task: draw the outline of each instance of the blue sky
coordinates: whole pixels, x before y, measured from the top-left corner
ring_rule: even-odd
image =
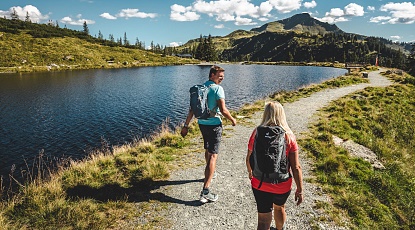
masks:
[[[295,14],[307,12],[317,19],[330,23],[334,23],[343,31],[365,35],[383,37],[394,41],[415,42],[415,2],[411,1],[363,0],[356,1],[350,0],[218,0],[214,1],[200,0],[155,0],[149,1],[139,0],[0,0],[0,16],[10,18],[10,14],[14,8],[23,21],[28,11],[30,17],[33,22],[44,23],[50,21],[54,23],[58,22],[59,26],[82,31],[83,22],[86,21],[91,35],[97,36],[100,30],[106,40],[111,33],[116,39],[123,37],[125,32],[130,43],[135,43],[137,38],[148,46],[152,41],[156,44],[171,46],[183,44],[192,38],[197,38],[201,35],[224,36],[238,29],[248,30],[266,23],[287,18]]]

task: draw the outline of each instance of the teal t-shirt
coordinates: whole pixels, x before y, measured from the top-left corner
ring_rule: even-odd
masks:
[[[215,110],[217,113],[216,117],[211,117],[207,119],[200,119],[198,120],[198,124],[207,125],[218,125],[222,123],[221,117],[220,110],[218,106],[217,100],[221,99],[225,99],[225,94],[223,88],[219,85],[216,84],[212,81],[208,80],[203,84],[207,86],[211,85],[211,86],[208,93],[208,106],[211,111]]]

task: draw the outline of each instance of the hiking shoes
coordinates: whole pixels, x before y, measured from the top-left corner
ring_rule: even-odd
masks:
[[[207,192],[203,190],[202,191],[200,195],[200,202],[205,203],[210,202],[214,202],[218,200],[218,195],[208,191]]]

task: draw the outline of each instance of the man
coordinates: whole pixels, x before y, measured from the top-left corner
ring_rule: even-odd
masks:
[[[215,171],[216,163],[219,151],[219,147],[223,130],[222,125],[221,115],[230,120],[235,127],[236,123],[236,119],[232,117],[225,104],[225,94],[223,89],[219,84],[224,80],[224,69],[215,65],[211,67],[209,74],[209,80],[203,84],[207,86],[210,86],[208,94],[208,108],[215,113],[206,119],[199,119],[198,122],[204,141],[205,157],[206,162],[204,184],[200,196],[200,201],[203,203],[216,201],[218,199],[218,195],[211,192],[209,189]],[[188,126],[193,117],[193,111],[189,109],[187,117],[180,134],[184,137],[188,134]]]

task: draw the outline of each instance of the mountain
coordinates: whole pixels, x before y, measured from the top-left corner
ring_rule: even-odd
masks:
[[[332,25],[328,23],[317,20],[313,18],[307,13],[303,13],[301,14],[297,14],[289,18],[273,22],[268,23],[258,28],[251,29],[251,31],[260,32],[278,32],[293,31],[299,33],[305,33],[307,32],[313,34],[325,34],[330,32],[333,33],[345,33],[334,24]]]
[[[406,44],[394,43],[390,40],[377,37],[372,37],[356,34],[344,32],[335,25],[330,24],[316,20],[306,13],[298,14],[286,19],[268,23],[260,27],[251,29],[250,31],[238,30],[231,33],[225,36],[209,36],[209,39],[200,38],[192,40],[182,46],[176,49],[180,52],[190,52],[197,58],[201,60],[210,61],[217,60],[226,61],[271,62],[338,62],[342,63],[353,62],[374,64],[377,57],[381,66],[400,68],[405,69],[407,61],[407,56],[404,52],[409,46]],[[212,54],[212,50],[217,52]]]

